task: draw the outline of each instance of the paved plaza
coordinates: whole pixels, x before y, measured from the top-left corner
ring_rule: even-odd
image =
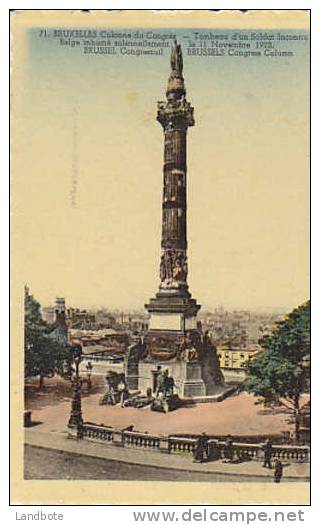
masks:
[[[189,471],[178,469],[173,469],[168,466],[164,467],[125,463],[112,459],[104,459],[66,451],[47,449],[26,445],[25,452],[24,475],[25,479],[32,479],[53,480],[57,479],[76,480],[118,480],[127,481],[131,480],[150,481],[203,482],[236,482],[242,481],[259,482],[263,481],[272,483],[272,477],[261,480],[261,477],[243,477],[226,473],[213,473]]]
[[[254,481],[273,482],[273,470],[263,469],[261,462],[249,461],[233,464],[225,464],[221,460],[200,464],[194,463],[191,455],[167,454],[137,448],[125,449],[109,444],[69,439],[67,425],[70,413],[71,401],[71,389],[69,381],[53,378],[46,381],[45,388],[40,391],[33,385],[29,385],[26,390],[26,408],[32,410],[33,426],[25,430],[25,475],[27,479],[128,479],[178,481],[183,479],[193,481]],[[202,432],[214,435],[233,435],[260,436],[264,434],[280,434],[289,430],[287,413],[267,411],[255,404],[255,398],[245,393],[233,396],[219,403],[206,403],[184,407],[167,414],[152,412],[149,407],[141,409],[99,405],[99,400],[103,392],[101,385],[95,384],[91,394],[84,394],[82,398],[83,419],[88,421],[121,429],[133,424],[136,430],[162,435],[175,434],[198,434]],[[307,481],[309,476],[309,464],[286,463],[284,467],[283,481]],[[88,469],[89,458],[95,458]],[[79,468],[72,468],[77,464]]]
[[[103,392],[100,388],[94,388],[93,393],[82,397],[83,420],[121,429],[133,424],[136,430],[163,435],[184,433],[197,434],[204,432],[216,435],[246,435],[279,434],[290,431],[291,427],[288,422],[288,414],[280,410],[274,411],[266,410],[260,405],[255,404],[256,400],[253,396],[243,393],[228,398],[221,402],[215,403],[209,403],[187,406],[166,414],[151,411],[149,407],[142,409],[99,405],[99,400]],[[69,382],[53,380],[46,380],[46,386],[43,392],[35,391],[27,393],[26,402],[26,408],[32,409],[32,419],[40,424],[36,427],[42,431],[62,432],[66,430],[66,426],[70,415],[71,391]]]

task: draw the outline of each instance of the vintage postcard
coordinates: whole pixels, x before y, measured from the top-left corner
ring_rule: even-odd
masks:
[[[11,12],[11,237],[12,241],[11,380],[11,495],[12,503],[61,505],[78,504],[234,504],[309,504],[310,419],[309,188],[310,11],[245,11],[94,11],[24,10]]]

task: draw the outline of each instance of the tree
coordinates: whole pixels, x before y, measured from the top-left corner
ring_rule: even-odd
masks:
[[[248,363],[248,378],[245,384],[245,389],[256,396],[260,397],[267,406],[283,405],[289,411],[295,426],[295,440],[299,440],[301,413],[301,400],[302,394],[309,392],[310,386],[310,300],[295,309],[283,320],[278,323],[272,333],[263,337],[259,342],[263,350]]]
[[[62,374],[65,363],[70,363],[71,356],[66,345],[52,336],[51,329],[42,318],[40,305],[29,292],[26,288],[25,299],[25,377],[39,376],[39,388],[42,388],[45,377],[49,377],[57,373]]]

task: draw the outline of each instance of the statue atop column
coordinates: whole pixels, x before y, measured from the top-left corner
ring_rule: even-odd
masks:
[[[174,76],[182,77],[183,65],[183,59],[182,54],[181,47],[177,42],[175,39],[174,43],[174,47],[172,48],[171,55],[171,67],[173,75]]]

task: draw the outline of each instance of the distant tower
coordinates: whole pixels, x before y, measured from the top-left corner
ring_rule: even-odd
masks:
[[[68,336],[68,331],[66,319],[66,311],[65,298],[60,297],[56,297],[55,304],[55,308],[54,323],[55,327],[53,331],[50,333],[50,337],[55,340],[64,345],[67,344]]]
[[[65,312],[66,307],[65,298],[61,297],[56,297],[55,304],[55,308],[59,313],[64,312]]]

